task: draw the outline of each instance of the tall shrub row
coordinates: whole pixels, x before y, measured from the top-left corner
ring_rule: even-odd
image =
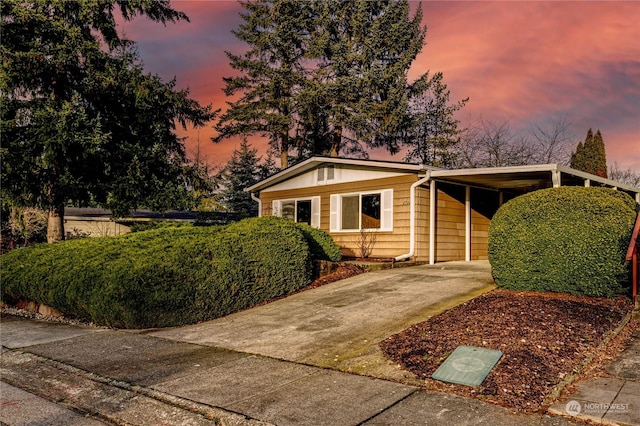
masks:
[[[2,300],[11,303],[23,298],[51,306],[65,313],[108,326],[128,328],[140,328],[172,326],[216,318],[299,289],[310,283],[312,258],[307,235],[294,223],[285,219],[268,217],[249,219],[224,227],[172,227],[134,233],[119,237],[74,240],[56,244],[15,250],[1,257]],[[321,244],[330,251],[335,244],[322,240]]]
[[[489,231],[489,258],[495,280],[498,286],[511,289],[562,292],[578,295],[611,297],[627,291],[630,265],[624,259],[636,216],[636,204],[627,194],[610,189],[591,187],[561,187],[536,191],[516,198],[503,205],[493,217]]]

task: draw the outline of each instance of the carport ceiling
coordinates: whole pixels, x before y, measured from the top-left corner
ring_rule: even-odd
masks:
[[[431,177],[434,179],[448,182],[452,182],[464,185],[484,187],[502,190],[515,189],[521,190],[533,188],[547,188],[553,186],[552,177],[550,171],[544,172],[501,173],[477,175],[447,175],[441,176],[440,172],[432,172]]]
[[[553,187],[553,173],[557,171],[557,165],[534,165],[532,166],[522,166],[491,168],[459,169],[457,170],[439,170],[431,172],[431,178],[438,180],[456,183],[464,185],[476,186],[501,190],[525,190]]]

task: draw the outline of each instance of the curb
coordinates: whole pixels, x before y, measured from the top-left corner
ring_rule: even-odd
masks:
[[[163,392],[101,376],[97,374],[28,352],[2,347],[3,351],[15,354],[20,358],[14,365],[34,361],[45,364],[70,375],[92,382],[119,389],[133,394],[147,397],[173,408],[201,416],[205,419],[210,420],[222,426],[274,426],[269,423],[251,418],[241,414],[189,400]],[[130,425],[130,423],[111,414],[92,410],[70,401],[52,401],[58,404],[62,404],[73,410],[82,414],[118,425]],[[3,374],[3,381],[11,385],[46,399],[50,400],[50,396],[33,386],[26,386],[17,379],[9,374]],[[4,365],[2,369],[7,372],[11,369]]]

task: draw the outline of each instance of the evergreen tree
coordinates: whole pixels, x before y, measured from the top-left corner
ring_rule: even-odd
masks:
[[[6,0],[1,3],[2,67],[0,78],[2,149],[2,196],[16,205],[42,207],[48,212],[48,241],[55,241],[64,238],[63,214],[65,204],[69,202],[85,205],[90,202],[110,207],[121,213],[140,204],[161,208],[171,207],[174,201],[184,200],[188,183],[194,179],[185,159],[183,142],[174,133],[176,123],[201,125],[212,116],[208,107],[203,108],[188,97],[188,91],[175,91],[175,82],[163,83],[159,77],[146,74],[131,47],[133,42],[121,38],[117,33],[114,13],[117,6],[126,21],[139,14],[160,23],[187,19],[186,15],[170,8],[168,1],[134,0],[107,0],[99,2],[80,2],[60,0],[36,0],[30,1]]]
[[[317,65],[312,71],[301,98],[315,105],[312,109],[324,111],[327,129],[331,142],[330,155],[338,156],[343,149],[348,154],[363,154],[361,142],[370,147],[383,147],[393,154],[399,150],[401,130],[407,121],[408,99],[407,71],[424,44],[426,30],[421,27],[422,11],[419,5],[412,19],[409,15],[408,1],[330,0],[316,3],[316,25],[311,37],[309,56]]]
[[[592,146],[585,146],[585,149],[590,153],[591,163],[591,169],[590,173],[594,174],[601,177],[607,178],[607,168],[605,148],[603,139],[599,128],[593,138]]]
[[[570,167],[574,169],[583,171],[587,168],[585,156],[584,146],[582,142],[579,142],[576,148],[576,151],[571,154]],[[586,137],[589,138],[589,133]]]
[[[589,129],[586,136],[584,143],[580,142],[577,147],[575,152],[571,156],[571,161],[570,166],[575,169],[596,175],[602,177],[607,177],[607,173],[606,156],[604,142],[599,129],[594,136],[592,129]]]
[[[289,164],[289,150],[295,149],[299,158],[311,155],[343,152],[352,155],[367,156],[362,147],[384,147],[392,153],[398,152],[401,131],[407,120],[407,71],[423,45],[425,32],[421,27],[421,9],[410,19],[408,1],[359,0],[311,2],[300,0],[262,0],[255,2],[242,2],[244,23],[233,33],[250,46],[244,55],[227,54],[232,67],[241,73],[236,77],[225,78],[227,96],[242,95],[231,103],[215,127],[219,134],[214,141],[237,135],[257,134],[268,137],[271,145],[280,152],[282,169]]]
[[[240,145],[240,149],[235,149],[230,160],[218,176],[218,180],[223,190],[220,192],[221,196],[220,201],[224,204],[228,211],[238,213],[242,216],[257,216],[258,212],[258,205],[244,189],[256,183],[264,177],[265,169],[260,163],[262,158],[257,155],[257,149],[252,147],[244,138]]]
[[[240,76],[224,78],[226,86],[224,90],[226,96],[242,95],[235,102],[228,102],[229,108],[221,117],[215,128],[220,134],[212,140],[218,142],[230,136],[259,134],[268,137],[271,145],[280,152],[282,169],[288,167],[288,153],[291,148],[290,132],[294,129],[296,109],[295,97],[304,81],[303,62],[310,25],[310,2],[294,0],[261,0],[254,2],[239,2],[246,12],[240,15],[245,22],[233,32],[236,37],[249,45],[250,49],[241,56],[226,51],[232,68],[240,72]]]
[[[422,163],[439,167],[451,167],[454,163],[454,154],[452,150],[459,142],[461,132],[458,128],[459,121],[453,117],[454,113],[462,108],[468,102],[468,98],[452,104],[449,102],[450,96],[450,91],[442,81],[443,73],[436,73],[431,79],[428,86],[428,90],[410,100],[410,110],[413,126],[405,143],[410,148],[404,161],[418,161]]]

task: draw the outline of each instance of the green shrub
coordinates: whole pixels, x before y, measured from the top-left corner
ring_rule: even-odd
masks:
[[[316,260],[339,261],[341,258],[341,254],[339,246],[334,241],[330,234],[322,230],[315,228],[304,223],[296,223],[296,225],[303,234],[309,246],[312,259]]]
[[[167,221],[151,220],[149,221],[117,221],[121,224],[129,227],[131,232],[139,232],[151,230],[156,229],[162,229],[187,226],[193,226],[191,223],[187,222]]]
[[[198,296],[198,306],[205,311],[214,310],[216,318],[234,311],[252,306],[265,300],[293,292],[311,283],[311,260],[308,246],[302,234],[291,220],[275,217],[263,217],[246,219],[224,227],[214,242],[211,253],[214,258],[212,276],[216,283]],[[227,307],[221,311],[219,306]]]
[[[536,191],[516,198],[503,205],[493,217],[489,231],[489,257],[494,278],[498,286],[509,289],[562,292],[579,295],[612,297],[625,292],[628,284],[629,266],[624,258],[636,216],[636,204],[627,194],[610,189],[591,187],[561,187]]]
[[[112,327],[137,328],[172,326],[216,318],[296,290],[311,283],[309,249],[301,232],[291,221],[251,219],[226,227],[171,227],[128,234],[124,236],[76,240],[15,250],[1,257],[2,300],[10,303],[24,298],[51,306],[64,313]]]

